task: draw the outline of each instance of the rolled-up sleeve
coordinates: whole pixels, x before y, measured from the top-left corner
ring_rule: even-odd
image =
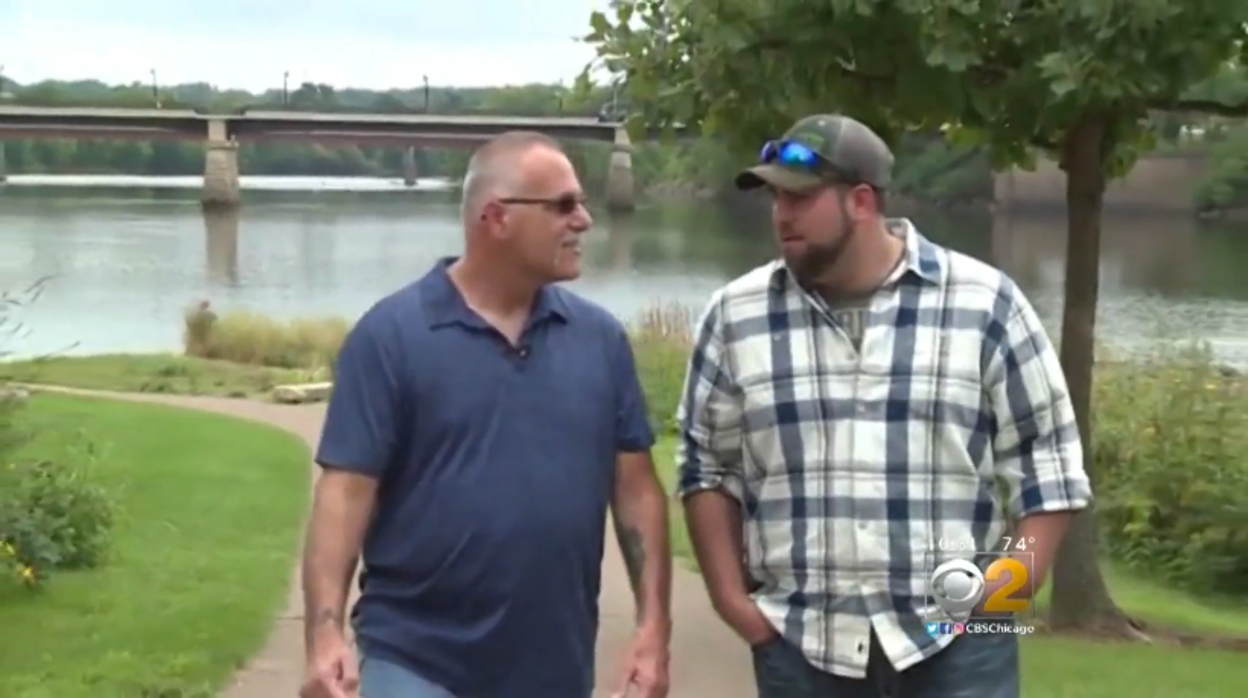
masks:
[[[740,501],[743,497],[742,458],[742,423],[743,411],[740,392],[731,377],[725,340],[722,295],[718,293],[712,300],[699,323],[695,342],[688,365],[682,399],[677,412],[681,435],[677,456],[679,469],[678,495],[683,498],[701,491],[716,489],[723,490]]]
[[[1079,510],[1087,507],[1093,497],[1083,461],[1083,451],[1072,402],[1058,356],[1033,308],[1016,290],[1003,321],[996,329],[998,342],[984,377],[996,424],[992,444],[996,476],[1007,492],[1006,509],[1014,519],[1036,513]]]

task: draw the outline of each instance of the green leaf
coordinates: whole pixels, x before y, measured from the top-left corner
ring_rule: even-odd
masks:
[[[1074,80],[1068,77],[1063,76],[1056,79],[1050,85],[1050,90],[1056,98],[1061,98],[1074,91],[1078,87]]]
[[[592,34],[588,40],[592,42],[600,42],[611,31],[612,26],[605,14],[599,11],[595,11],[590,14],[589,22],[592,30]]]

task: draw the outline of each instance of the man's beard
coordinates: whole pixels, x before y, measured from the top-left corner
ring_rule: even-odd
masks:
[[[808,240],[797,254],[785,256],[784,261],[798,281],[804,286],[810,286],[836,264],[843,255],[854,233],[854,229],[847,213],[842,212],[840,224],[841,228],[840,235],[830,243],[814,243]]]

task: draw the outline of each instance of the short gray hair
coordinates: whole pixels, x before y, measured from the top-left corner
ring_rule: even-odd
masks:
[[[468,164],[462,187],[461,221],[466,223],[475,216],[482,199],[501,190],[509,190],[515,186],[515,161],[522,155],[535,148],[547,148],[560,152],[564,151],[556,140],[542,133],[531,131],[508,131],[490,140],[475,151]]]

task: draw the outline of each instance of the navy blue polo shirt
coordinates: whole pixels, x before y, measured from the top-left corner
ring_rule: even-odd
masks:
[[[593,689],[593,666],[606,512],[612,491],[617,452],[646,450],[654,443],[624,326],[606,310],[558,286],[540,292],[518,348],[513,346],[468,307],[447,275],[448,258],[420,280],[375,304],[352,329],[338,356],[335,383],[316,460],[324,467],[350,470],[379,478],[376,512],[364,541],[360,599],[352,615],[362,655],[404,665],[462,698],[589,698]]]

